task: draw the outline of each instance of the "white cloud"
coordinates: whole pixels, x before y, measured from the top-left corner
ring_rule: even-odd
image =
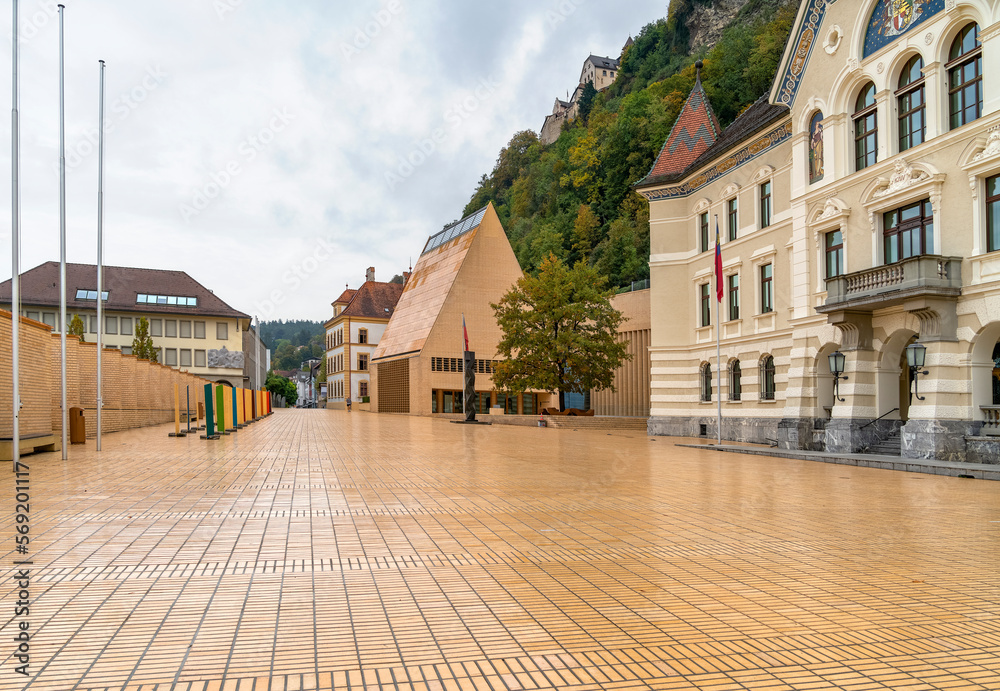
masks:
[[[499,150],[517,130],[539,128],[554,99],[575,86],[581,63],[591,52],[616,55],[625,39],[664,12],[662,4],[636,0],[625,13],[583,0],[482,5],[447,0],[342,3],[305,0],[293,3],[256,0],[69,0],[66,12],[66,68],[68,259],[95,262],[97,157],[93,143],[98,111],[98,59],[106,59],[105,262],[111,264],[186,270],[236,308],[255,314],[277,289],[285,298],[272,317],[327,319],[330,303],[347,283],[356,287],[371,264],[384,281],[415,260],[428,236],[459,216],[481,175],[492,168]],[[22,0],[21,105],[22,270],[58,258],[58,26],[49,0]],[[385,177],[414,152],[423,154],[421,165],[391,189]],[[305,280],[286,280],[304,262],[318,266]],[[0,93],[10,94],[9,57],[0,80]],[[334,248],[328,259],[316,259],[319,240]],[[10,171],[9,147],[2,146],[0,165]],[[0,215],[11,217],[8,194],[0,200]],[[9,224],[3,225],[0,242],[10,248]],[[0,277],[9,278],[10,262],[0,265]],[[189,215],[198,194],[206,203]]]

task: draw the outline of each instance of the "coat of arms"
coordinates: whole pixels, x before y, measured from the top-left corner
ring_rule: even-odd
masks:
[[[885,4],[884,27],[884,36],[895,36],[903,33],[912,26],[915,21],[921,17],[926,0],[890,0]]]

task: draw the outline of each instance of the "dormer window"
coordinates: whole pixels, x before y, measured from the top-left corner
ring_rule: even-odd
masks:
[[[97,290],[78,289],[76,292],[76,300],[97,301]],[[102,291],[102,302],[107,302],[109,298],[109,291]]]

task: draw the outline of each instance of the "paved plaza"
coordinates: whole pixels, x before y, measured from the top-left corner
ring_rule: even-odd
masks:
[[[436,690],[603,689],[1000,689],[1000,483],[681,448],[671,438],[648,438],[641,433],[459,425],[436,419],[318,410],[286,410],[219,441],[167,438],[167,426],[107,435],[100,455],[92,443],[71,448],[68,463],[57,454],[30,455],[31,614],[16,618],[15,521],[13,478],[0,500],[4,580],[0,638],[0,688],[62,691],[92,689],[271,691],[360,688]],[[16,674],[17,625],[30,623],[30,678]]]

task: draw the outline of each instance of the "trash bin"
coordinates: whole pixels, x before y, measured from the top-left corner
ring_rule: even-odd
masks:
[[[69,413],[69,435],[71,444],[82,444],[86,443],[86,427],[83,408],[78,407],[71,407]]]

